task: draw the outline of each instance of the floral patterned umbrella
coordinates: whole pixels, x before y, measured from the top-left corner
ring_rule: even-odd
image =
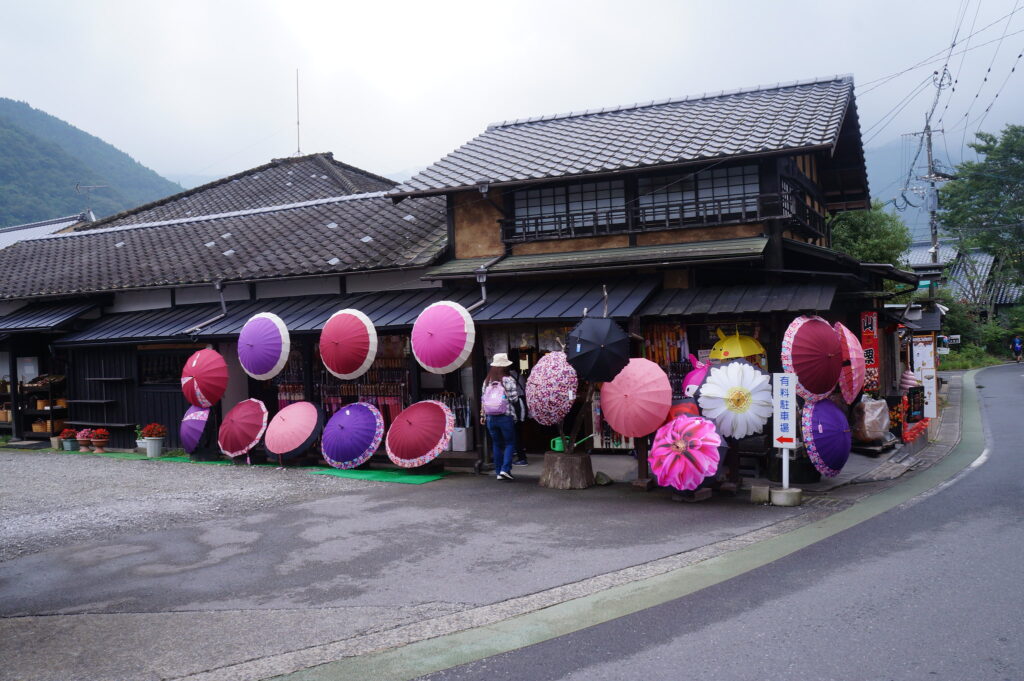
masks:
[[[840,389],[843,397],[847,404],[852,404],[863,388],[865,379],[866,371],[864,352],[861,343],[855,334],[842,324],[837,322],[834,327],[841,340],[843,363],[840,375]]]
[[[322,452],[328,463],[335,468],[344,469],[354,468],[369,460],[379,447],[384,434],[384,422],[382,413],[373,405],[364,401],[345,405],[331,417],[323,431],[322,440]]]
[[[720,457],[718,449],[721,439],[712,422],[701,417],[679,416],[656,431],[648,461],[659,484],[681,490],[694,490],[700,485],[701,481],[717,472]]]
[[[784,334],[781,351],[781,360],[785,371],[797,375],[796,394],[808,401],[817,401],[825,398],[833,391],[839,380],[843,362],[843,352],[839,337],[828,322],[817,316],[800,316],[793,320]]]
[[[211,349],[202,349],[192,354],[186,361],[181,373],[181,389],[188,402],[194,406],[208,408],[221,399],[227,387],[229,376],[227,364],[223,357],[217,352]]]
[[[772,413],[772,393],[768,374],[745,360],[734,360],[726,364],[712,367],[699,391],[698,403],[703,416],[713,421],[721,436],[739,439],[760,432]]]
[[[398,414],[387,433],[385,440],[386,451],[392,462],[401,467],[408,468],[424,465],[435,458],[448,447],[454,428],[454,414],[443,402],[429,400],[425,400],[413,404]]]
[[[268,412],[263,402],[254,398],[249,398],[238,403],[227,413],[219,430],[218,443],[222,453],[230,457],[237,457],[248,454],[250,450],[258,444],[266,429],[268,421]]]
[[[568,363],[565,352],[551,352],[540,358],[527,379],[525,393],[528,409],[533,419],[542,425],[549,426],[556,425],[567,416],[575,400],[578,387],[578,379],[575,369]]]
[[[852,446],[851,430],[844,412],[830,400],[824,400],[817,402],[810,402],[803,409],[801,424],[803,437],[808,455],[812,463],[821,474],[827,477],[834,477],[838,475],[848,459]]]

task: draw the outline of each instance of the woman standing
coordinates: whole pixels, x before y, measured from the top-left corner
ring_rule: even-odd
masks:
[[[515,419],[513,406],[519,397],[519,390],[516,382],[509,374],[509,367],[512,363],[508,358],[506,353],[496,353],[493,358],[483,386],[480,417],[481,423],[485,425],[491,438],[496,478],[500,480],[514,480],[511,471],[512,460],[516,445]]]

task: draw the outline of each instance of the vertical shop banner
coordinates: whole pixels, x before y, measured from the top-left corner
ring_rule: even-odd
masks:
[[[861,334],[861,342],[864,354],[865,364],[865,378],[864,391],[877,391],[879,387],[879,364],[878,350],[879,346],[878,339],[878,313],[873,311],[861,312],[860,330]]]
[[[924,390],[924,418],[935,418],[937,414],[937,380],[935,344],[935,337],[931,334],[914,336],[912,345],[915,376],[920,380]]]
[[[772,446],[784,449],[796,449],[799,443],[796,437],[796,418],[798,410],[795,391],[796,381],[796,374],[790,373],[773,373],[773,437]]]

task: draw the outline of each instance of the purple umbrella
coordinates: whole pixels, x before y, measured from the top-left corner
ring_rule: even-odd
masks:
[[[846,416],[840,408],[830,400],[824,400],[817,402],[808,402],[803,410],[802,421],[802,431],[808,455],[816,469],[825,477],[834,477],[839,474],[848,459],[852,446],[851,431]]]
[[[250,318],[243,327],[240,333],[237,346],[239,361],[244,371],[253,378],[259,380],[269,380],[278,374],[284,367],[288,360],[290,348],[290,337],[286,325],[278,316],[272,313],[259,313]]]
[[[190,454],[197,449],[205,431],[208,421],[210,412],[209,408],[190,406],[185,413],[181,422],[179,430],[179,434],[182,445],[185,451]]]
[[[379,447],[384,434],[384,422],[380,411],[373,405],[362,401],[344,406],[330,418],[322,433],[322,450],[324,457],[331,466],[341,469],[349,469],[360,465],[370,458]]]

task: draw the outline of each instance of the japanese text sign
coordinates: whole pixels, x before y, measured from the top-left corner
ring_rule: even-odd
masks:
[[[795,388],[797,381],[796,373],[773,373],[773,438],[772,445],[777,448],[790,449],[795,449],[798,445],[796,425],[799,408],[797,404]]]

